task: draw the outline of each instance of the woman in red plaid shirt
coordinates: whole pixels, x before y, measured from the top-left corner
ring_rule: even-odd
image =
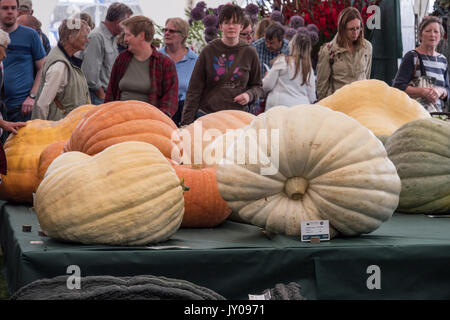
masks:
[[[136,100],[146,102],[158,108],[171,117],[175,114],[178,108],[178,79],[175,66],[171,59],[156,50],[156,48],[151,44],[155,31],[152,20],[144,16],[134,16],[125,20],[121,24],[124,31],[124,40],[129,49],[124,51],[117,57],[113,66],[109,83],[104,102]]]

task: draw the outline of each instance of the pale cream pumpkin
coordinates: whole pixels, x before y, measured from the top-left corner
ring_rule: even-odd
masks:
[[[364,233],[370,233],[391,217],[398,204],[401,185],[395,167],[389,159],[382,144],[369,130],[347,115],[318,105],[301,105],[293,107],[275,107],[257,117],[249,127],[243,129],[235,144],[228,149],[225,161],[220,161],[217,173],[219,192],[233,210],[233,217],[264,228],[270,232],[292,235],[301,235],[301,221],[318,220],[329,220],[331,228],[331,235],[335,236],[339,233],[346,235],[356,235]],[[231,156],[231,148],[235,148],[235,157]],[[263,137],[268,137],[265,144]]]
[[[420,119],[431,118],[430,114],[424,109],[422,105],[415,100],[411,98],[403,91],[389,86],[384,82],[379,80],[372,79],[370,80],[362,80],[354,82],[339,89],[333,94],[318,102],[319,105],[326,106],[333,110],[342,112],[352,117],[371,130],[376,135],[390,135],[404,124],[414,120]]]
[[[92,157],[80,152],[63,153],[54,160],[48,168],[44,178],[38,188],[34,201],[34,207],[41,227],[50,237],[87,244],[134,245],[143,245],[164,241],[170,238],[180,226],[184,212],[183,190],[177,175],[169,162],[157,148],[148,143],[131,141],[115,144]]]

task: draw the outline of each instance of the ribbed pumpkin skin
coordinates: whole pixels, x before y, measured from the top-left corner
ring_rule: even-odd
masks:
[[[202,167],[208,167],[203,158],[203,152],[214,139],[230,130],[242,128],[250,123],[255,117],[253,114],[247,112],[236,110],[224,110],[221,111],[205,115],[184,128],[188,133],[191,138],[187,141],[183,141],[183,159],[190,159],[190,164],[200,165]],[[195,135],[194,127],[202,127],[203,136]],[[210,141],[202,141],[205,137],[204,135],[207,130],[212,136]],[[199,163],[198,158],[202,161]],[[185,160],[184,163],[188,163]]]
[[[176,148],[175,143],[171,141],[172,134],[177,128],[175,124],[170,118],[157,108],[149,104],[138,101],[115,101],[98,106],[95,110],[87,114],[79,124],[66,144],[64,152],[77,151],[90,155],[94,155],[102,151],[109,146],[122,142],[131,141],[140,141],[149,143],[157,147],[166,157],[171,158],[172,148]]]
[[[363,80],[354,82],[339,89],[332,95],[318,102],[318,104],[349,115],[368,128],[376,135],[390,135],[404,124],[413,120],[431,118],[430,114],[415,100],[410,98],[405,92],[389,86],[385,82],[378,80],[372,79],[370,80]]]
[[[387,139],[385,146],[389,157],[396,167],[402,183],[399,205],[397,211],[405,213],[418,213],[431,214],[450,213],[450,123],[437,119],[430,119],[413,121],[403,126]]]
[[[185,211],[181,227],[204,228],[212,228],[217,226],[223,222],[231,213],[231,209],[219,194],[217,183],[215,168],[196,168],[189,165],[173,165],[174,168],[179,178],[184,180],[184,184],[190,189],[184,192]]]
[[[38,175],[39,183],[41,182],[48,168],[52,161],[58,157],[62,152],[63,154],[64,146],[67,140],[59,140],[47,146],[41,153],[38,164]]]
[[[233,210],[233,216],[276,233],[291,235],[301,235],[301,221],[318,220],[329,220],[332,237],[340,233],[351,236],[371,232],[391,217],[398,204],[400,189],[400,180],[392,163],[388,158],[382,143],[366,128],[353,119],[342,113],[333,111],[328,108],[316,105],[302,105],[293,107],[276,107],[258,116],[244,131],[257,134],[265,129],[271,139],[268,145],[278,146],[279,150],[270,147],[270,157],[255,163],[249,161],[249,145],[255,146],[256,150],[262,151],[262,145],[254,134],[247,144],[239,144],[246,138],[243,134],[237,141],[237,153],[246,155],[244,163],[240,163],[227,152],[227,161],[219,163],[217,177],[220,193]],[[268,167],[264,161],[269,159],[277,171],[265,173],[260,169]],[[279,132],[279,139],[271,135]],[[279,164],[275,163],[277,153],[279,157]]]
[[[4,145],[7,161],[7,175],[2,177],[2,182],[0,185],[0,199],[22,203],[33,203],[32,195],[36,190],[39,183],[38,172],[37,173],[40,154],[49,144],[59,140],[67,140],[71,136],[72,132],[85,113],[96,107],[92,105],[85,105],[77,108],[68,114],[65,118],[58,121],[48,121],[39,119],[28,121],[26,126],[20,129],[17,135],[10,135]]]
[[[176,232],[182,221],[184,210],[183,192],[178,178],[173,168],[157,148],[145,142],[127,142],[114,145],[93,157],[79,152],[63,153],[51,163],[36,193],[34,206],[40,225],[50,237],[87,244],[140,245],[165,241]]]

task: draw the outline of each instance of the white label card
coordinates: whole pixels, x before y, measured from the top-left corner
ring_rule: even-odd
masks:
[[[305,221],[301,222],[301,242],[312,242],[312,240],[321,241],[326,241],[330,240],[329,220],[317,220],[313,221]]]
[[[249,296],[249,300],[269,300],[271,299],[271,295],[269,290],[267,290],[267,291],[260,295],[255,295],[251,294],[247,295]]]

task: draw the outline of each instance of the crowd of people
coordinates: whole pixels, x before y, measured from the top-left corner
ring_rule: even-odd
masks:
[[[224,5],[219,13],[220,38],[212,40],[198,53],[186,44],[190,28],[187,21],[179,17],[170,18],[165,21],[163,46],[158,48],[154,46],[155,25],[149,17],[135,14],[126,4],[115,2],[108,7],[105,19],[97,27],[87,13],[63,20],[58,30],[59,38],[58,45],[50,49],[47,37],[42,32],[40,23],[33,15],[31,0],[0,0],[0,59],[2,63],[2,118],[0,125],[6,132],[14,132],[29,119],[60,120],[80,104],[100,104],[112,101],[139,100],[152,104],[171,117],[178,126],[188,125],[203,115],[226,109],[236,109],[258,114],[278,105],[291,106],[301,104],[312,104],[328,96],[345,85],[355,81],[370,78],[372,63],[372,44],[364,38],[364,24],[359,11],[353,7],[346,8],[339,13],[337,35],[321,47],[316,62],[311,57],[313,44],[309,35],[303,32],[287,37],[283,26],[266,17],[254,25],[240,6],[233,4]],[[441,21],[436,17],[426,17],[419,26],[420,46],[405,55],[392,85],[418,100],[430,111],[442,111],[442,101],[446,100],[450,92],[447,59],[435,50],[445,34]]]

